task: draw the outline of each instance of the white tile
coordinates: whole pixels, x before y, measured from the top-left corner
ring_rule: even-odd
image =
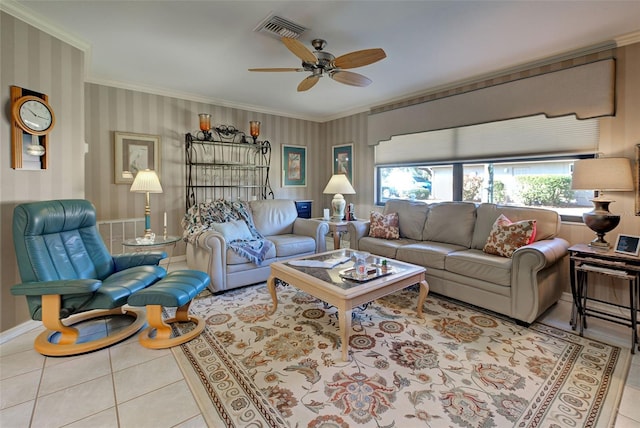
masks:
[[[623,393],[622,399],[619,408],[619,413],[632,419],[640,422],[640,406],[637,404],[640,403],[640,390],[632,387],[625,387]]]
[[[625,416],[618,414],[615,423],[615,428],[636,428],[640,427],[640,421],[634,420]]]
[[[41,370],[34,370],[36,371],[29,372],[5,379],[0,384],[0,409],[4,409],[22,403],[35,400],[42,372]]]
[[[102,350],[68,359],[52,366],[47,365],[43,374],[39,394],[40,396],[47,395],[59,390],[104,376],[111,373],[109,354],[107,350]]]
[[[119,371],[129,367],[169,355],[172,352],[168,349],[157,350],[145,348],[138,341],[136,337],[135,340],[129,343],[124,344],[109,349],[113,371]]]
[[[200,414],[195,417],[188,420],[183,423],[177,425],[173,428],[199,428],[206,427],[207,425],[205,420],[201,414]]]
[[[633,387],[637,389],[640,389],[640,365],[634,364],[633,363],[630,367],[629,372],[627,378],[627,386],[629,387]]]
[[[4,356],[33,349],[34,340],[39,334],[45,330],[41,323],[37,323],[40,324],[35,328],[23,333],[16,337],[0,345],[0,356]]]
[[[30,422],[35,402],[36,401],[30,401],[15,406],[0,410],[0,426],[4,428],[15,428],[30,427]]]
[[[183,376],[172,354],[159,358],[113,373],[114,387],[116,394],[116,402],[121,403],[171,384],[183,379]]]
[[[39,428],[52,427],[60,427],[69,423],[76,422],[115,406],[115,402],[111,374],[38,398],[36,403],[32,425]]]
[[[113,407],[96,414],[80,420],[74,423],[65,426],[65,428],[79,428],[118,427],[118,421],[116,409],[117,408]]]
[[[21,352],[0,357],[0,379],[3,379],[11,377],[36,370],[40,370],[44,367],[45,357],[32,349]]]
[[[154,428],[171,427],[191,419],[201,413],[185,381],[183,380],[132,400],[118,405],[120,428]]]

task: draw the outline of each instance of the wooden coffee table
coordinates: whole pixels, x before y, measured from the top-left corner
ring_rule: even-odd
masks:
[[[271,314],[275,312],[278,304],[275,283],[277,278],[337,308],[338,312],[340,335],[342,343],[342,361],[348,361],[348,340],[351,329],[352,309],[375,300],[379,298],[418,283],[420,284],[420,291],[417,304],[417,317],[423,318],[423,305],[429,290],[429,286],[425,278],[425,268],[396,260],[387,259],[392,273],[364,282],[341,278],[341,273],[348,269],[353,267],[354,262],[351,258],[349,261],[331,268],[294,266],[289,264],[290,260],[270,264],[271,274],[267,283],[273,302],[273,308]],[[321,261],[342,256],[352,256],[353,250],[341,249],[324,253],[298,258],[294,260],[316,260]],[[367,260],[367,264],[377,264],[383,259],[378,256],[372,255]]]

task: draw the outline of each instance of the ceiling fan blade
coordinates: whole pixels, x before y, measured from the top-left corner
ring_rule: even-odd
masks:
[[[316,75],[312,75],[305,78],[298,86],[296,91],[300,92],[308,90],[314,86],[318,81],[320,77]]]
[[[375,48],[373,49],[369,49],[356,51],[337,57],[334,61],[334,63],[337,68],[346,69],[359,67],[371,64],[386,58],[386,54],[382,48]]]
[[[290,51],[304,62],[315,64],[317,60],[314,54],[300,42],[295,39],[283,37],[281,39],[283,43]]]
[[[255,72],[293,72],[306,71],[302,68],[250,68],[252,69],[248,69],[248,71]]]
[[[329,74],[331,78],[341,83],[354,86],[363,87],[367,86],[373,82],[370,79],[360,74],[352,72],[346,71],[334,71]]]

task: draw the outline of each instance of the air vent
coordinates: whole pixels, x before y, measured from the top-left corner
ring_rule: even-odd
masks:
[[[307,29],[300,25],[280,17],[271,14],[256,27],[254,31],[266,34],[276,38],[286,37],[296,39]]]

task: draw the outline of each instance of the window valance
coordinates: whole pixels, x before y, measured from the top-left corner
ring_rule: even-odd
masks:
[[[609,58],[593,62],[504,83],[438,99],[369,115],[368,122],[368,145],[376,145],[381,141],[389,140],[392,136],[410,134],[427,131],[440,130],[541,114],[551,117],[574,115],[580,119],[615,115],[615,59]]]

